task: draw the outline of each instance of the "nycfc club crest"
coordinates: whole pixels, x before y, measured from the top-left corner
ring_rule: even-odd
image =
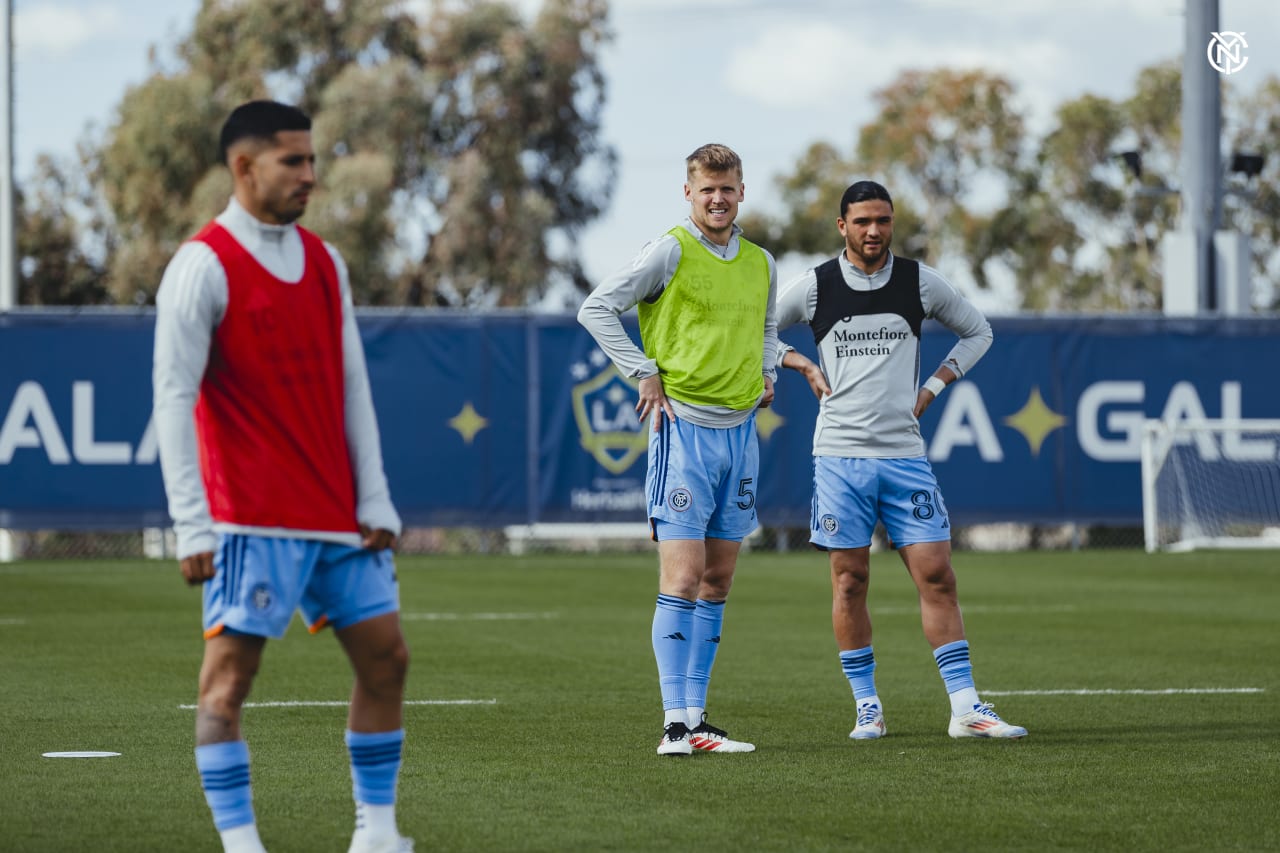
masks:
[[[669,493],[667,501],[670,507],[678,512],[685,512],[692,506],[693,500],[691,493],[687,489],[681,488],[676,488]]]
[[[839,531],[839,523],[836,517],[830,514],[824,514],[819,521],[822,530],[829,535],[833,535]]]
[[[273,603],[273,596],[271,588],[266,584],[261,583],[254,586],[249,593],[248,599],[251,607],[258,612],[264,612],[270,609]]]
[[[590,355],[589,362],[576,364],[572,367],[574,379],[582,379],[572,388],[572,410],[579,430],[581,446],[603,467],[612,474],[621,474],[633,465],[637,459],[647,451],[648,435],[635,411],[638,395],[635,385],[621,375],[602,353],[597,350]]]

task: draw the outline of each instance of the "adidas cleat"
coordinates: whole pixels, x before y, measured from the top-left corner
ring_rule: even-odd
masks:
[[[657,748],[657,755],[690,755],[693,750],[690,740],[690,733],[688,728],[684,723],[674,722],[665,727],[663,736]]]
[[[1019,739],[1028,735],[1026,728],[1009,724],[1002,720],[994,711],[991,703],[974,704],[973,711],[958,717],[953,715],[949,723],[948,733],[953,738],[979,737],[984,738]]]
[[[750,743],[731,739],[724,730],[719,729],[708,724],[704,712],[702,722],[689,733],[689,740],[693,748],[700,752],[717,753],[747,753],[755,751],[755,746]]]
[[[849,737],[856,740],[869,739],[876,739],[884,736],[886,732],[882,708],[878,703],[869,703],[859,707],[855,728],[850,732]]]

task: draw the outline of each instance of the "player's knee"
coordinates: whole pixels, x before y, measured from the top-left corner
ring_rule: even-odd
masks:
[[[200,708],[218,714],[224,714],[240,708],[249,694],[256,674],[256,668],[241,668],[223,667],[201,679],[198,701]]]
[[[402,689],[407,677],[410,658],[409,649],[402,635],[397,635],[372,650],[366,658],[366,663],[359,674],[361,680],[366,689],[376,693],[387,692],[396,692]]]

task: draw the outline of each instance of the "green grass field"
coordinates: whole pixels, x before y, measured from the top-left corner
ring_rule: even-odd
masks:
[[[873,557],[872,602],[880,693],[886,704],[888,738],[852,743],[853,703],[831,638],[826,560],[818,553],[778,554],[756,551],[742,557],[710,691],[712,720],[759,747],[753,755],[657,757],[661,707],[649,636],[656,586],[656,556],[400,557],[404,625],[413,653],[408,699],[480,704],[413,704],[405,710],[408,738],[400,789],[399,823],[424,851],[1280,850],[1280,558],[1266,551],[1149,556],[1135,551],[956,555],[978,690],[1031,735],[1020,742],[953,741],[946,735],[947,699],[919,625],[913,588],[893,554]],[[29,562],[0,566],[0,851],[219,851],[194,767],[192,709],[201,646],[198,592],[185,587],[174,562]],[[272,853],[344,851],[353,825],[342,706],[268,706],[245,710],[259,827]],[[349,689],[349,672],[331,635],[311,637],[296,622],[285,639],[270,643],[251,702],[341,702]],[[49,759],[42,752],[116,750],[116,758]]]

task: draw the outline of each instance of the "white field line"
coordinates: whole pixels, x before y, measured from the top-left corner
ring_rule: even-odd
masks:
[[[26,624],[26,620],[22,618],[0,618],[0,626],[17,626]]]
[[[1051,689],[1043,690],[981,691],[981,696],[1048,696],[1063,695],[1086,696],[1115,695],[1151,695],[1256,694],[1264,693],[1266,688],[1243,687],[1241,688],[1175,688],[1153,689]]]
[[[421,613],[403,612],[399,615],[402,621],[497,621],[520,620],[544,620],[560,618],[558,612],[487,612],[465,613],[443,612],[427,612]]]
[[[1073,605],[966,605],[962,603],[961,607],[962,613],[966,615],[977,614],[1025,614],[1048,613],[1065,613],[1076,612],[1079,608]],[[896,606],[872,607],[870,611],[874,614],[887,615],[915,615],[919,613],[918,605],[911,606]]]
[[[335,701],[316,701],[288,700],[283,701],[247,702],[241,707],[248,708],[283,708],[306,707],[346,707],[350,704],[347,700]],[[403,704],[407,706],[429,706],[496,705],[498,700],[491,699],[431,700],[405,700]],[[179,704],[178,708],[184,710],[194,710],[197,706],[193,704]]]

